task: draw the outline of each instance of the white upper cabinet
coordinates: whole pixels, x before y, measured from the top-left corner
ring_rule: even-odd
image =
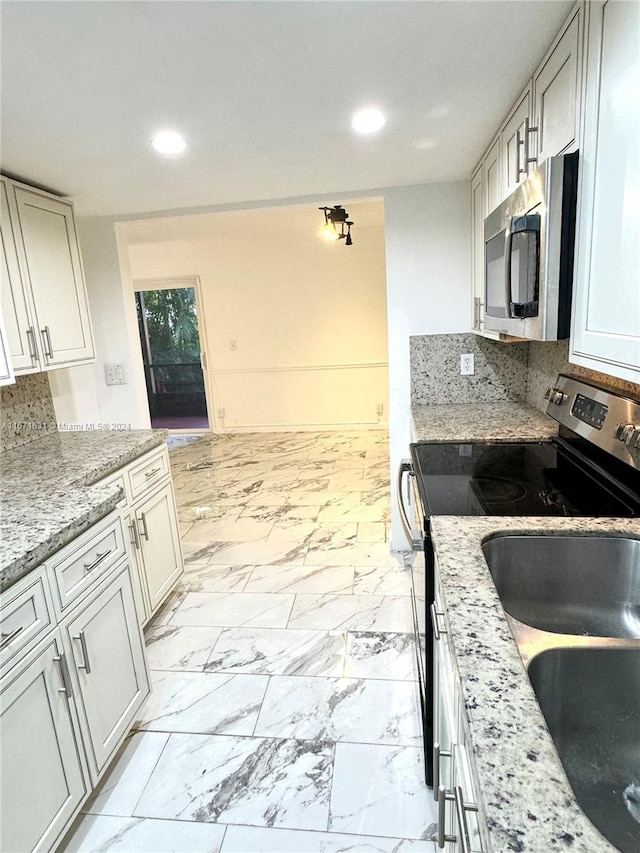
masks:
[[[533,79],[534,125],[537,129],[537,158],[540,163],[549,157],[579,149],[583,30],[584,8],[581,4],[572,13]]]
[[[1,312],[0,314],[0,386],[7,385],[15,383],[15,379],[11,362],[6,332]]]
[[[8,346],[15,373],[29,373],[90,362],[95,358],[86,291],[72,206],[68,201],[3,177],[1,183],[3,263],[2,268],[2,310],[7,329]]]
[[[484,216],[488,215],[500,202],[502,198],[501,150],[500,141],[500,137],[496,138],[489,148],[483,160],[482,171],[484,206]]]
[[[502,155],[503,176],[502,181],[502,192],[498,200],[491,210],[495,209],[502,199],[515,190],[532,169],[532,164],[535,159],[535,134],[530,125],[532,95],[529,85],[519,99],[504,125],[500,135],[500,144]]]
[[[70,203],[22,186],[15,186],[16,208],[24,252],[25,272],[33,294],[41,346],[46,367],[65,366],[93,358],[94,354],[87,300],[72,207]]]
[[[3,318],[5,323],[7,347],[14,373],[34,372],[40,370],[39,355],[36,344],[36,335],[28,293],[23,281],[20,269],[11,215],[6,181],[3,178],[0,182],[0,202],[1,208],[0,229],[2,240],[1,301]]]
[[[640,172],[640,38],[640,3],[621,0],[590,3],[585,100],[585,119],[581,152],[573,323],[570,361],[636,383],[640,382]]]

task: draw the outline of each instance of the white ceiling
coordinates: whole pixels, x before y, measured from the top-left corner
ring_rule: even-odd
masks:
[[[190,2],[183,0],[132,2],[30,2],[2,0],[2,171],[74,197],[79,214],[117,215],[309,196],[467,178],[505,112],[531,75],[572,4],[570,0],[449,0],[445,2],[334,2],[330,1]],[[387,128],[374,138],[355,137],[349,127],[354,109],[376,103],[388,114]],[[154,131],[172,126],[187,136],[189,151],[179,159],[163,160],[148,147]]]

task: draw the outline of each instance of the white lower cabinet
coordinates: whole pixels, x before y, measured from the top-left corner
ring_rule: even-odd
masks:
[[[58,607],[55,621],[50,586],[59,586],[60,577],[55,560],[34,570],[35,583],[30,574],[0,595],[0,612],[9,619],[8,631],[2,633],[5,652],[15,646],[16,652],[2,661],[2,677],[0,681],[0,753],[2,788],[0,824],[0,849],[5,853],[47,853],[55,848],[122,743],[150,691],[143,639],[135,608],[128,557],[124,556],[114,565],[92,569],[93,583],[64,614]],[[105,533],[101,523],[66,547],[71,552],[75,548],[91,553],[96,541]],[[40,643],[33,647],[34,626],[42,625],[46,631]],[[120,518],[116,515],[109,524],[114,531],[120,530]]]
[[[73,680],[77,690],[77,703],[93,784],[97,782],[99,775],[132,725],[136,714],[149,692],[149,684],[128,565],[123,568],[91,602],[76,615],[65,621],[64,639],[69,652]]]
[[[432,612],[432,621],[434,633],[434,757],[434,796],[438,804],[437,848],[448,853],[482,853],[483,849],[479,828],[476,792],[473,784],[459,683],[449,640],[444,601],[438,578],[436,564],[435,581],[435,601]]]
[[[71,690],[60,636],[57,630],[2,679],[0,689],[2,708],[0,721],[2,797],[2,814],[0,836],[0,849],[9,853],[50,850],[72,819],[88,791],[84,773],[79,737],[73,720]]]
[[[156,610],[183,571],[183,566],[178,525],[172,485],[170,481],[164,486],[136,505],[133,515],[135,522],[134,540],[138,558],[143,568],[141,575],[145,584],[150,614]]]
[[[184,570],[176,508],[167,446],[163,443],[103,480],[103,484],[118,485],[123,491],[122,523],[130,554],[133,591],[139,623],[144,626],[160,607]]]

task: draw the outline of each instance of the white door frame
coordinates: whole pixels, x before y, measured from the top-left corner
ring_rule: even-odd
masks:
[[[206,325],[201,283],[198,275],[186,275],[160,278],[138,279],[133,280],[133,293],[150,290],[194,288],[196,306],[198,317],[198,326],[206,403],[209,426],[207,432],[216,431],[217,425],[211,385],[209,367],[210,363],[206,332]],[[168,430],[173,433],[202,433],[203,429],[181,429],[179,430]]]

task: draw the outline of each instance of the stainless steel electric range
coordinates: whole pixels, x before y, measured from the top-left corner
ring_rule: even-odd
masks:
[[[433,674],[433,636],[429,608],[434,599],[433,576],[433,548],[431,543],[429,518],[436,515],[640,517],[640,400],[622,396],[610,389],[589,384],[561,374],[547,393],[547,413],[560,423],[558,437],[545,442],[482,442],[474,443],[420,442],[410,445],[411,461],[402,463],[398,476],[400,507],[406,531],[417,553],[412,566],[412,599],[423,726],[427,785],[433,784],[433,710],[431,705]],[[413,478],[420,531],[414,533],[402,500],[402,479],[407,474]]]

